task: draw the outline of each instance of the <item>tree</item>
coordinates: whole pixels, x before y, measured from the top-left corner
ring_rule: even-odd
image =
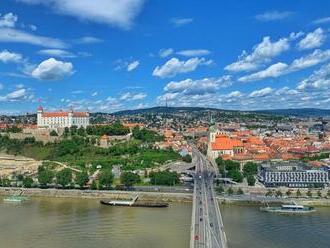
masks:
[[[330,197],[330,190],[328,190],[327,193],[327,197]]]
[[[255,177],[253,176],[255,175],[249,174],[247,177],[247,182],[249,186],[254,186],[256,181]]]
[[[292,192],[289,188],[286,192],[286,196],[289,197],[291,196]]]
[[[34,181],[33,180],[31,177],[25,177],[23,180],[23,186],[26,188],[31,188],[33,184]]]
[[[299,189],[296,191],[296,195],[298,198],[302,196],[300,195],[302,195],[300,190]]]
[[[269,197],[273,196],[273,191],[272,190],[268,190],[265,195],[267,197]]]
[[[283,194],[282,193],[280,190],[277,190],[275,193],[276,197],[282,197]]]
[[[216,188],[217,193],[222,194],[224,191],[223,185],[222,187],[221,185]]]
[[[72,173],[71,169],[67,168],[63,169],[61,171],[57,172],[56,176],[56,180],[57,184],[60,184],[63,188],[65,187],[72,182]]]
[[[242,182],[244,177],[243,176],[241,172],[237,170],[232,170],[228,172],[228,176],[231,178],[232,178],[233,181],[238,182]]]
[[[98,188],[98,186],[95,180],[94,179],[91,185],[91,190],[97,190]]]
[[[82,188],[83,188],[89,180],[89,176],[88,176],[87,172],[84,171],[82,172],[77,173],[75,179],[75,183],[79,185],[81,189]]]
[[[53,171],[50,170],[43,167],[39,167],[38,170],[38,180],[39,184],[43,187],[47,187],[47,185],[51,183],[53,181],[54,175]]]
[[[151,184],[158,185],[167,185],[169,186],[174,185],[179,183],[179,174],[175,172],[173,172],[166,170],[167,171],[155,172],[151,172],[149,175]]]
[[[112,171],[109,169],[105,169],[107,170],[103,170],[100,174],[99,179],[99,187],[101,188],[110,189],[112,185],[114,177]]]
[[[57,132],[54,130],[53,129],[50,133],[50,136],[58,136]]]
[[[78,127],[77,134],[80,136],[85,136],[86,132],[85,133],[85,129],[82,125],[79,129]]]
[[[311,190],[308,190],[306,194],[307,196],[311,198],[312,197],[312,193]]]
[[[251,162],[247,162],[244,166],[243,168],[243,172],[245,176],[251,175],[255,175],[257,174],[258,166],[256,163]]]
[[[192,158],[190,154],[188,154],[184,156],[183,155],[182,160],[187,163],[191,163],[192,162]]]
[[[238,196],[239,195],[243,195],[244,193],[242,189],[240,187],[237,191]]]
[[[228,188],[227,193],[228,195],[232,195],[234,192],[232,188],[230,188],[232,187]]]
[[[121,183],[125,185],[125,186],[129,188],[133,186],[135,184],[140,182],[141,181],[140,176],[132,172],[124,172],[123,174],[122,172],[120,179]]]

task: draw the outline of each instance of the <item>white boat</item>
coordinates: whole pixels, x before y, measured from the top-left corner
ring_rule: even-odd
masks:
[[[296,204],[294,201],[292,204],[284,204],[278,207],[272,207],[268,206],[266,207],[261,207],[260,210],[263,211],[276,213],[291,214],[302,214],[314,212],[316,211],[314,207],[305,206]]]

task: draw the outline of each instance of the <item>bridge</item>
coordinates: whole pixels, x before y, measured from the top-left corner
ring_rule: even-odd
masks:
[[[194,181],[194,190],[193,201],[192,220],[191,233],[190,248],[227,248],[227,242],[222,219],[218,203],[215,197],[213,182],[213,179],[216,174],[215,169],[211,166],[209,164],[204,155],[200,153],[197,149],[193,149],[193,153],[196,158],[196,175]]]

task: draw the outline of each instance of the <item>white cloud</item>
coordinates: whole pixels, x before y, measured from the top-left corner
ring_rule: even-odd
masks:
[[[4,15],[1,15],[0,13],[0,27],[4,27],[11,28],[15,27],[16,23],[18,19],[18,17],[12,13],[8,13]]]
[[[53,58],[50,58],[40,63],[31,73],[32,77],[42,80],[62,80],[64,77],[69,76],[73,74],[73,67],[72,63],[59,61]]]
[[[195,57],[209,55],[210,53],[210,51],[205,49],[196,49],[192,50],[186,50],[178,51],[176,54],[189,57]]]
[[[16,89],[16,90],[9,93],[3,96],[0,96],[0,102],[11,102],[20,101],[33,100],[34,97],[32,93],[28,90],[24,88],[19,88],[21,89]]]
[[[330,64],[326,64],[319,69],[313,72],[308,78],[303,80],[300,82],[299,83],[297,87],[298,90],[313,89],[317,89],[330,88]]]
[[[30,4],[42,4],[48,6],[52,9],[58,14],[72,16],[78,18],[79,20],[83,20],[96,23],[101,23],[111,25],[125,29],[129,29],[133,25],[133,21],[140,12],[142,8],[145,1],[143,0],[99,0],[95,1],[87,0],[72,0],[68,1],[64,0],[18,0],[18,1]]]
[[[93,97],[97,96],[98,94],[98,92],[94,92],[90,95]]]
[[[193,22],[193,18],[186,18],[174,17],[176,18],[171,18],[170,21],[175,27],[181,27],[189,24]]]
[[[74,54],[65,50],[59,49],[43,49],[38,51],[38,54],[50,56],[54,57],[67,58],[73,58],[77,56]]]
[[[301,50],[311,49],[319,47],[323,44],[327,36],[326,35],[322,28],[317,28],[316,30],[312,32],[307,34],[298,44],[298,48]]]
[[[330,17],[325,17],[323,18],[317,19],[312,22],[312,23],[318,25],[316,24],[321,24],[330,22]]]
[[[266,69],[252,74],[250,75],[244,76],[239,78],[239,81],[244,82],[261,80],[266,78],[273,77],[277,77],[281,75],[286,68],[287,70],[288,65],[284,63],[279,62],[270,66]]]
[[[171,48],[167,48],[169,49],[161,49],[159,52],[159,56],[162,58],[168,57],[169,55],[173,54],[174,50]]]
[[[233,98],[241,97],[242,95],[243,94],[239,91],[234,91],[230,93],[229,92],[228,97]]]
[[[240,57],[239,55],[238,61],[226,66],[225,69],[226,70],[234,72],[247,71],[255,70],[256,69],[265,63],[269,63],[273,57],[280,55],[283,52],[288,50],[290,46],[288,38],[282,38],[277,41],[273,42],[270,39],[270,37],[264,37],[262,42],[253,47],[251,54],[247,54],[245,50],[242,53]]]
[[[187,61],[180,61],[180,60],[176,58],[172,58],[165,63],[165,64],[161,66],[157,66],[154,70],[152,75],[155,76],[163,78],[176,76],[178,74],[190,72],[195,71],[198,66],[203,65],[209,65],[213,62],[211,60],[207,60],[204,58],[199,58],[195,57],[195,58],[188,59]]]
[[[56,48],[62,49],[67,47],[67,45],[63,42],[61,40],[52,38],[35,35],[27,32],[13,29],[9,28],[0,28],[0,42],[7,42],[22,43],[26,43],[45,47]]]
[[[76,43],[81,44],[91,44],[103,42],[103,40],[95,37],[89,36],[84,36],[86,37],[82,37],[78,39],[76,39]]]
[[[213,93],[215,92],[220,88],[227,87],[231,85],[232,83],[231,77],[227,75],[228,76],[224,76],[217,78],[207,78],[196,80],[188,79],[180,81],[173,81],[169,83],[164,87],[164,91],[169,92],[176,93],[180,93],[186,95],[197,95],[195,94],[201,95],[209,93]]]
[[[120,97],[120,100],[129,101],[139,100],[143,100],[147,95],[146,93],[136,93],[128,92],[124,94]]]
[[[279,62],[270,66],[264,70],[245,76],[239,78],[238,81],[245,82],[256,81],[272,77],[274,78],[290,73],[308,68],[327,61],[330,60],[330,50],[324,50],[326,51],[319,50],[315,50],[315,51],[305,56],[295,60],[289,65]]]
[[[256,90],[250,93],[249,96],[253,98],[258,97],[264,97],[270,95],[273,91],[273,89],[269,87],[264,88],[259,90]]]
[[[6,50],[4,50],[0,52],[0,61],[4,63],[10,63],[10,62],[14,63],[18,63],[22,62],[23,56],[21,54],[15,53],[10,52]]]
[[[140,62],[136,60],[137,61],[134,61],[128,64],[127,69],[128,72],[135,70],[140,64]]]
[[[256,15],[255,18],[260,21],[271,21],[282,20],[287,18],[293,14],[293,12],[289,11],[270,11],[260,14]]]

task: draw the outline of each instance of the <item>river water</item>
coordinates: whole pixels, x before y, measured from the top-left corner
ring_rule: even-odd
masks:
[[[112,207],[100,205],[97,200],[77,199],[67,199],[33,198],[28,201],[20,204],[10,203],[4,203],[0,198],[0,248],[94,248],[142,248],[155,247],[166,248],[171,247],[175,248],[188,247],[190,235],[191,204],[171,204],[171,207],[163,209],[132,208],[122,207]]]
[[[4,203],[0,197],[0,248],[79,248],[164,248],[184,248],[189,247],[191,208],[191,204],[178,203],[172,204],[168,209],[157,209],[114,207],[102,206],[97,200],[87,199],[69,199],[33,198],[21,204]],[[330,247],[330,208],[318,208],[316,213],[304,216],[286,216],[260,212],[258,207],[247,206],[221,205],[221,211],[223,216],[227,237],[229,241],[229,248],[323,248]]]

